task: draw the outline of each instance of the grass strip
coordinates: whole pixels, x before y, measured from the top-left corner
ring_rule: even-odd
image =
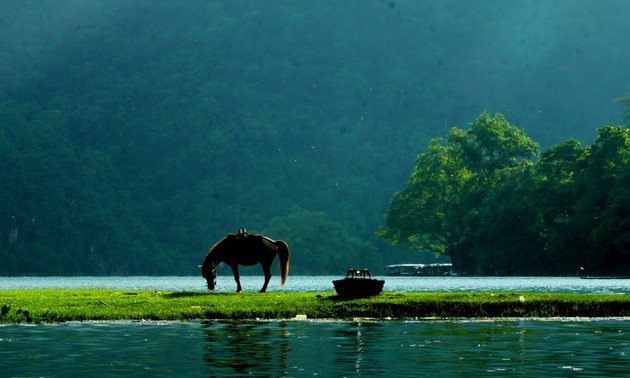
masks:
[[[131,291],[91,289],[87,290],[0,290],[0,323],[51,323],[73,321],[158,320],[174,320],[178,321],[199,320],[291,319],[296,317],[314,319],[346,319],[360,317],[383,319],[454,318],[551,317],[630,317],[630,296],[609,294],[581,294],[490,292],[431,292],[387,293],[364,299],[344,300],[331,293],[222,293]]]

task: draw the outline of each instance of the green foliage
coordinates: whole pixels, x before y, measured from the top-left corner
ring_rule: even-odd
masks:
[[[418,159],[418,164],[405,189],[394,195],[384,224],[378,235],[395,244],[412,249],[431,250],[450,255],[457,271],[470,274],[497,275],[573,275],[579,266],[584,266],[589,274],[626,275],[630,273],[630,223],[628,201],[630,197],[630,129],[612,126],[600,128],[594,143],[584,148],[574,138],[545,149],[538,161],[527,160],[537,154],[537,145],[499,116],[492,120],[484,113],[468,131],[452,129],[446,146],[435,140]]]
[[[470,172],[459,165],[449,149],[441,144],[439,140],[433,140],[429,146],[427,152],[420,155],[416,161],[416,167],[407,187],[402,191],[394,194],[388,211],[386,215],[386,226],[379,230],[378,235],[395,244],[411,250],[428,250],[437,253],[443,253],[450,240],[452,223],[453,219],[449,215],[456,210],[457,200],[462,197],[462,193],[471,176]]]
[[[480,212],[487,201],[491,190],[506,180],[506,176],[538,153],[538,146],[514,126],[508,123],[502,115],[498,114],[493,117],[483,112],[469,130],[452,129],[446,142],[434,139],[426,152],[418,156],[415,169],[406,188],[393,196],[390,207],[386,215],[386,223],[377,234],[392,243],[413,250],[426,250],[449,255],[458,269],[472,269],[471,243],[478,239],[471,225],[479,223]]]
[[[120,190],[121,182],[108,157],[97,151],[86,149],[82,151],[65,139],[55,136],[55,130],[60,129],[63,121],[55,112],[43,112],[32,106],[20,106],[10,103],[0,104],[0,127],[2,138],[3,153],[0,159],[0,173],[3,184],[0,190],[0,227],[6,237],[0,244],[0,267],[2,274],[63,274],[67,272],[100,274],[109,273],[128,273],[132,268],[127,266],[125,255],[138,252],[129,250],[136,236],[127,234],[126,230],[133,228],[136,221],[129,212],[131,207],[128,196]]]
[[[33,319],[29,311],[27,310],[18,309],[14,311],[11,311],[11,305],[3,305],[0,309],[0,323],[32,323]]]
[[[539,151],[539,145],[527,137],[523,131],[509,124],[502,114],[496,114],[494,118],[484,112],[477,119],[470,129],[465,131],[456,128],[450,131],[448,141],[460,160],[470,171],[474,173],[477,179],[492,185],[495,174],[502,169],[515,166],[519,161],[536,156]]]
[[[577,194],[574,206],[575,216],[570,224],[574,227],[576,238],[582,242],[582,259],[585,265],[589,265],[594,273],[626,273],[630,271],[629,246],[626,242],[630,234],[627,222],[627,216],[623,211],[622,199],[627,197],[627,168],[630,161],[630,129],[621,127],[607,126],[599,129],[596,141],[590,146],[586,148],[580,165],[580,170],[576,180],[576,188]]]
[[[286,216],[272,218],[264,230],[264,234],[273,237],[280,235],[288,241],[291,252],[291,273],[305,275],[338,273],[345,273],[348,268],[365,268],[380,272],[381,266],[381,258],[375,246],[350,235],[343,225],[332,220],[323,212],[311,211],[295,208]]]
[[[629,128],[607,126],[597,130],[597,138],[593,144],[582,148],[576,140],[570,140],[549,148],[543,155],[541,160],[537,165],[536,189],[529,197],[538,206],[539,222],[542,231],[539,239],[544,245],[545,254],[540,261],[547,261],[545,274],[573,274],[577,265],[585,267],[590,274],[629,274],[630,268],[627,239],[630,232],[625,221],[623,198],[627,194],[625,177],[630,156],[630,143]]]
[[[535,167],[531,161],[524,161],[514,167],[503,169],[501,177],[489,191],[478,208],[474,217],[470,217],[467,223],[472,236],[469,244],[471,257],[468,261],[473,266],[462,270],[484,275],[535,275],[540,274],[541,268],[536,262],[541,260],[542,246],[539,238],[540,230],[538,207],[532,206],[528,203],[532,193],[532,183],[535,179]]]

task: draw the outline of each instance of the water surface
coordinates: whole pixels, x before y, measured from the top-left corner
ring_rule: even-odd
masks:
[[[589,293],[619,293],[630,294],[630,279],[581,279],[577,277],[411,277],[381,276],[385,281],[384,291],[389,292],[420,291],[507,291]],[[205,281],[202,277],[192,276],[185,277],[169,276],[132,276],[130,277],[0,277],[0,289],[40,289],[44,288],[67,289],[92,288],[131,290],[193,291],[207,291]],[[267,291],[302,292],[323,292],[334,291],[332,280],[341,278],[337,276],[289,276],[284,287],[280,286],[279,277],[273,276]],[[241,280],[244,291],[257,291],[263,286],[263,276],[242,276]],[[218,276],[215,292],[231,292],[236,290],[236,284],[231,276]]]
[[[547,375],[555,377],[592,376],[626,376],[630,370],[630,322],[619,320],[596,320],[548,321],[524,320],[520,321],[446,321],[322,322],[299,321],[176,323],[81,323],[26,326],[8,325],[0,326],[0,364],[4,376],[103,376],[180,376],[193,377],[216,376],[355,376],[362,375],[385,376],[470,377],[538,376]]]

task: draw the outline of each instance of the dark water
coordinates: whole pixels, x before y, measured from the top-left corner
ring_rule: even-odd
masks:
[[[619,293],[630,294],[630,279],[581,279],[577,277],[399,277],[381,276],[385,281],[384,291],[394,292],[403,291],[505,291],[595,293]],[[167,276],[159,277],[133,276],[131,277],[0,277],[0,290],[52,288],[68,289],[89,288],[106,288],[126,290],[196,291],[207,291],[204,279],[200,276],[182,277]],[[332,280],[342,278],[338,276],[290,276],[285,286],[281,288],[278,277],[274,276],[270,282],[268,291],[301,292],[321,292],[334,291]],[[258,291],[263,283],[263,276],[242,276],[241,280],[244,291]],[[234,292],[237,286],[231,276],[218,276],[215,292]]]
[[[163,323],[86,323],[26,326],[0,326],[0,375],[53,377],[78,376],[162,376],[166,377],[243,376],[355,376],[362,375],[385,376],[476,377],[531,376],[567,377],[580,376],[628,376],[630,372],[630,322],[621,320],[559,321],[526,320],[522,321],[325,322],[293,321],[259,322]]]

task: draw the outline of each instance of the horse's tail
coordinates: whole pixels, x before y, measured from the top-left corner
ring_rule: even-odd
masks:
[[[290,260],[290,253],[289,248],[287,243],[281,240],[279,240],[274,242],[277,248],[279,256],[279,260],[281,276],[281,285],[284,285],[289,272]]]

